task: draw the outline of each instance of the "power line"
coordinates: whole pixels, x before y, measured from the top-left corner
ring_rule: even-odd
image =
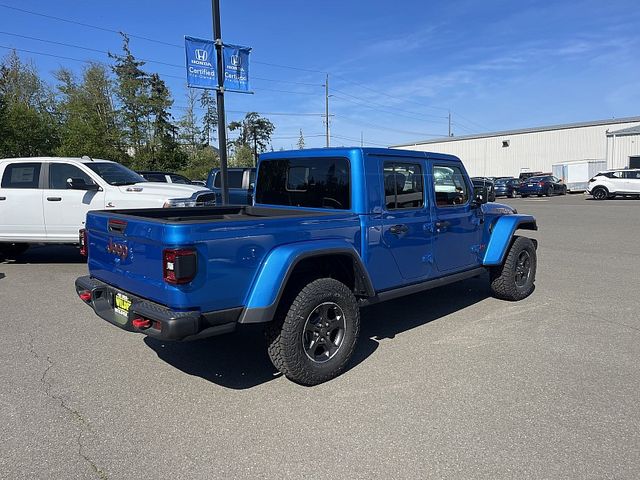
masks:
[[[119,34],[125,33],[124,32],[117,30],[99,26],[77,21],[55,16],[32,11],[4,4],[0,4],[0,7],[2,7],[16,11],[59,21],[91,28],[102,31]],[[127,33],[129,37],[152,42],[169,46],[179,46],[177,45],[143,36]]]
[[[343,136],[334,134],[332,137],[333,138],[352,141],[359,143],[360,143],[361,139],[357,139],[350,137]],[[386,147],[388,147],[388,144],[383,144],[369,141],[365,141],[366,144],[372,145]]]
[[[363,107],[368,108],[373,110],[390,114],[414,120],[422,121],[432,123],[437,123],[433,120],[427,120],[418,117],[396,112],[392,110],[388,110],[373,106],[363,102],[357,101],[344,97],[340,95],[332,95],[336,98],[344,100]],[[440,117],[434,117],[440,119],[441,122],[444,117],[441,120]],[[399,111],[402,112],[402,110]]]

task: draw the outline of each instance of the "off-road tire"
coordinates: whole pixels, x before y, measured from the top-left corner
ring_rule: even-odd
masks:
[[[490,284],[493,295],[498,298],[511,301],[516,301],[524,299],[532,293],[534,289],[535,276],[537,267],[537,258],[535,245],[533,241],[526,237],[515,236],[510,248],[502,265],[490,268]],[[520,256],[524,251],[530,261],[529,265],[530,271],[524,284],[518,285],[516,278],[517,269]]]
[[[321,278],[310,282],[286,305],[279,309],[275,319],[266,329],[269,356],[274,366],[289,379],[297,383],[310,386],[319,384],[336,377],[344,370],[354,351],[360,328],[359,310],[355,296],[347,286],[337,280],[329,278]],[[316,308],[327,302],[337,304],[344,314],[344,334],[338,349],[332,357],[322,363],[315,362],[307,354],[303,346],[303,340],[305,324]]]

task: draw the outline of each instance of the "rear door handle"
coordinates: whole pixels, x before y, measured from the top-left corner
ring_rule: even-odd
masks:
[[[450,226],[450,222],[448,221],[437,221],[435,224],[436,231],[440,231],[445,229]]]
[[[62,197],[47,197],[47,200],[50,201],[54,202],[61,201],[62,199]]]
[[[395,225],[391,226],[389,230],[392,234],[396,234],[396,235],[400,234],[405,233],[409,230],[407,225],[399,224],[401,225]]]

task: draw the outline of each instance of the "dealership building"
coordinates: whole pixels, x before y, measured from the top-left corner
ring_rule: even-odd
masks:
[[[573,164],[588,163],[604,168],[640,168],[640,117],[623,118],[539,127],[482,134],[440,138],[393,146],[392,148],[407,149],[452,154],[462,159],[471,176],[516,176],[525,171],[556,172]]]

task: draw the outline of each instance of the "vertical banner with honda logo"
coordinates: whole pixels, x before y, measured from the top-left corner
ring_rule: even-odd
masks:
[[[215,43],[212,41],[185,36],[186,68],[187,66],[187,85],[190,87],[206,89],[217,89],[216,66]]]
[[[217,89],[218,85],[216,74],[216,61],[215,42],[208,40],[185,36],[185,43],[187,78],[187,85],[194,88],[209,89]],[[233,45],[223,45],[223,60],[224,76],[223,83],[226,90],[244,93],[250,93],[249,88],[249,55],[252,48]]]
[[[224,64],[224,85],[225,89],[243,93],[251,93],[249,90],[249,56],[252,48],[225,44],[223,48]]]

